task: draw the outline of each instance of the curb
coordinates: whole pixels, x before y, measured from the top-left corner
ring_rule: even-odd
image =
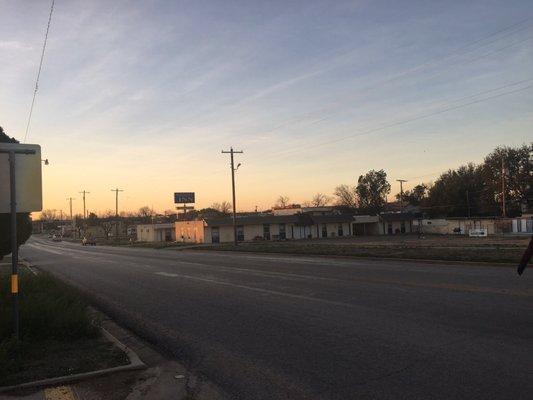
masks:
[[[106,330],[102,328],[102,334],[120,349],[125,352],[131,362],[126,365],[104,369],[82,373],[40,380],[16,385],[0,387],[0,393],[23,389],[55,385],[92,378],[119,372],[143,369],[147,368],[146,364],[142,361],[134,351],[125,345],[110,333]]]

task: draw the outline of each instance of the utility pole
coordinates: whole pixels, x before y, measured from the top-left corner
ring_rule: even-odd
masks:
[[[470,206],[469,195],[469,191],[467,188],[466,193],[467,209],[467,213],[469,219],[471,216]]]
[[[70,215],[71,225],[74,226],[73,214],[72,205],[72,201],[76,199],[71,197],[70,197],[66,199],[69,201],[70,211]]]
[[[115,232],[115,239],[119,238],[118,237],[118,216],[119,218],[118,209],[118,196],[119,192],[123,192],[124,190],[117,188],[113,189],[110,190],[114,192],[115,192],[116,198],[116,211],[115,215],[116,219]]]
[[[235,183],[235,172],[241,164],[239,163],[235,169],[234,164],[234,154],[242,154],[244,151],[235,151],[231,146],[229,151],[222,151],[222,154],[230,154],[231,164],[230,169],[231,167],[232,186],[232,190],[233,212],[233,219],[234,241],[234,245],[236,246],[238,245],[237,236],[236,213],[236,206]]]
[[[505,186],[505,177],[506,173],[504,163],[504,158],[502,154],[501,163],[501,168],[502,188],[502,215],[504,219],[506,216],[506,205]]]
[[[407,180],[401,179],[400,179],[395,180],[400,183],[400,206],[402,213],[403,211],[403,183],[408,181]]]
[[[86,194],[90,194],[90,192],[84,190],[80,192],[78,192],[84,196],[82,196],[83,202],[83,215],[84,221],[87,217],[86,210]]]

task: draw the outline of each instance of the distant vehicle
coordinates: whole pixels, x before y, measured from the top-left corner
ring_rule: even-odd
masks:
[[[93,238],[88,238],[84,237],[82,240],[82,245],[85,246],[89,245],[92,246],[96,246],[96,240]]]
[[[61,242],[62,240],[60,236],[54,235],[52,237],[52,241],[57,242]]]

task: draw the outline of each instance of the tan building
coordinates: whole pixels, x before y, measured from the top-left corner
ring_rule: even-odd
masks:
[[[159,223],[157,224],[147,224],[137,225],[136,229],[137,235],[137,241],[142,242],[169,242],[176,241],[175,230],[173,223]]]
[[[237,216],[237,241],[272,240],[291,240],[340,237],[368,234],[379,234],[378,224],[379,218],[370,216],[356,216],[343,214],[323,215],[312,215],[308,213],[299,213],[280,215],[264,214]],[[208,218],[198,221],[176,221],[175,226],[175,235],[178,241],[197,243],[222,243],[233,242],[234,238],[233,227],[233,221],[231,217]]]

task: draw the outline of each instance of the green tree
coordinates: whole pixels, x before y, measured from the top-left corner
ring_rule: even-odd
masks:
[[[483,166],[483,179],[486,185],[487,190],[483,198],[484,204],[496,214],[502,214],[502,160],[503,162],[503,173],[505,173],[505,187],[506,209],[508,216],[519,215],[521,211],[521,205],[527,201],[528,193],[530,189],[532,168],[529,160],[530,154],[533,150],[533,145],[524,145],[517,147],[498,147],[485,158]]]
[[[389,192],[390,194],[391,186],[387,180],[387,173],[383,170],[376,171],[372,170],[363,175],[359,176],[358,183],[356,189],[356,191],[360,209],[364,212],[372,214],[379,213],[383,208],[386,202],[386,197]]]
[[[6,255],[12,252],[10,240],[11,236],[10,214],[6,213],[2,213],[0,216],[0,259],[5,255]],[[29,213],[17,213],[17,240],[19,245],[25,243],[32,233],[32,225]],[[18,143],[18,141],[6,135],[2,127],[0,127],[0,142],[5,143]]]
[[[417,185],[411,190],[406,190],[403,194],[403,199],[404,203],[411,204],[409,205],[417,206],[421,204],[427,196],[428,188],[427,184],[422,183]],[[402,199],[401,193],[396,194],[396,198],[398,201]]]
[[[461,166],[455,170],[450,169],[442,174],[440,176],[428,190],[427,198],[422,201],[423,210],[433,216],[448,216],[461,217],[471,215],[480,215],[491,212],[487,211],[490,206],[483,202],[487,189],[483,177],[483,165],[476,165],[470,162],[469,164]]]

